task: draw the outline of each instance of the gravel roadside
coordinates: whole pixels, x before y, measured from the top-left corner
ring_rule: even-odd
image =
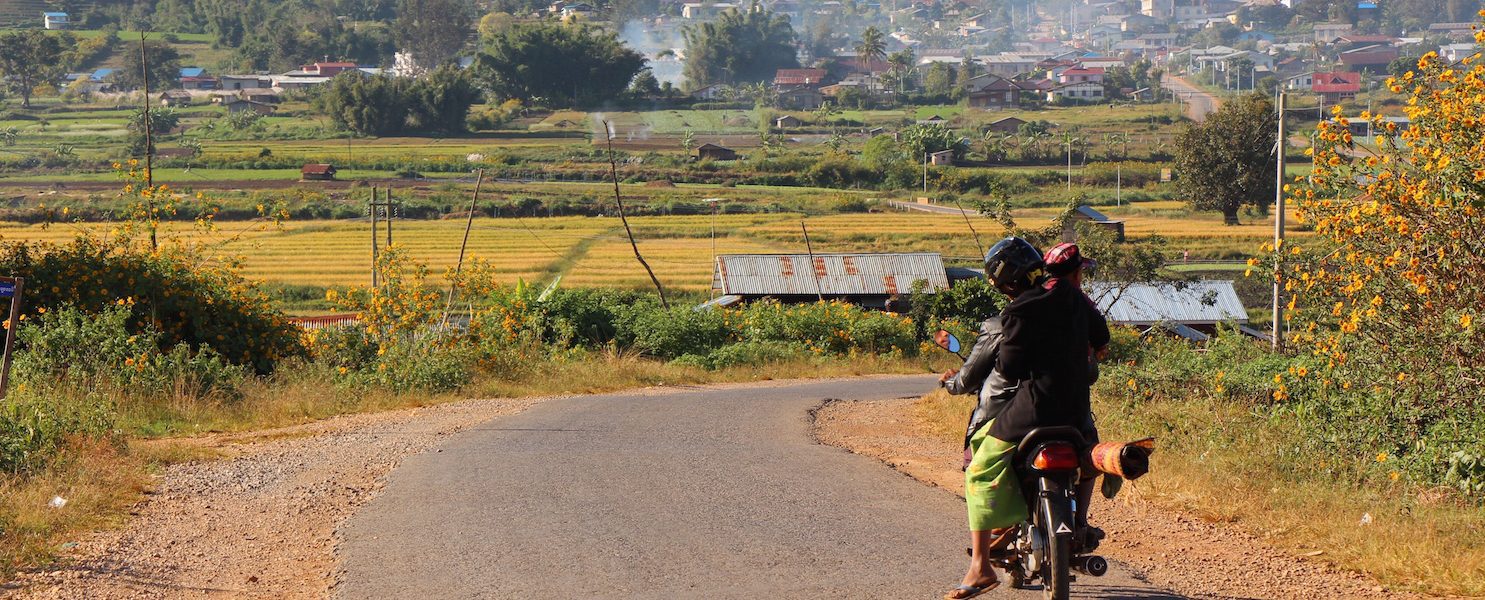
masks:
[[[1091,520],[1109,534],[1100,553],[1134,568],[1149,582],[1194,598],[1281,598],[1311,600],[1315,598],[1423,598],[1413,594],[1387,590],[1363,576],[1292,556],[1233,526],[1211,523],[1157,508],[1139,499],[1138,486],[1130,483],[1113,502],[1096,495]],[[819,441],[880,460],[915,479],[962,495],[961,447],[929,435],[914,412],[915,399],[896,400],[829,403],[815,412],[814,434]],[[944,540],[945,544],[960,544],[968,540]]]
[[[186,440],[224,454],[224,459],[182,463],[166,468],[124,528],[96,533],[82,540],[57,565],[22,575],[2,590],[8,598],[323,598],[334,584],[337,526],[380,490],[387,474],[408,456],[429,449],[443,437],[500,416],[516,413],[542,400],[529,398],[464,401],[436,406],[339,417],[303,425],[244,434],[211,436]]]

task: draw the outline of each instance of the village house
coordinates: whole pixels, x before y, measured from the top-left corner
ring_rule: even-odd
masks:
[[[43,28],[49,30],[57,30],[69,28],[71,24],[69,14],[65,12],[43,12]]]
[[[270,115],[276,110],[274,106],[265,103],[233,97],[225,99],[221,102],[230,114],[234,114],[251,111],[261,115]]]
[[[819,86],[798,85],[778,89],[776,107],[795,110],[812,110],[820,107],[824,102],[825,97]]]
[[[218,78],[219,89],[229,91],[249,89],[272,88],[272,80],[268,78],[254,75],[223,75]]]
[[[166,107],[182,107],[189,106],[192,100],[192,96],[189,92],[182,90],[169,90],[162,93],[158,98],[160,105]]]
[[[773,83],[776,87],[793,86],[812,86],[817,87],[824,86],[828,71],[824,69],[811,68],[803,69],[780,69],[776,71],[776,75]]]
[[[681,16],[685,19],[692,20],[709,20],[717,17],[727,10],[739,8],[737,4],[729,3],[684,3],[682,6]]]
[[[1102,83],[1086,82],[1060,84],[1046,93],[1046,102],[1102,102],[1105,98],[1104,87]]]
[[[770,299],[785,303],[812,303],[820,299],[837,300],[875,309],[892,309],[894,301],[920,288],[923,293],[931,294],[948,289],[950,282],[941,255],[935,253],[857,254],[815,253],[817,254],[723,255],[717,257],[714,267],[713,287],[718,293],[718,298],[704,304],[700,308],[724,307],[757,300]]]
[[[1390,64],[1399,57],[1399,50],[1389,45],[1372,45],[1342,52],[1339,56],[1339,62],[1348,69],[1356,71],[1385,72]]]
[[[986,127],[986,132],[1011,133],[1017,133],[1022,125],[1028,121],[1017,117],[1005,117],[989,123]]]
[[[1360,90],[1361,77],[1359,73],[1351,72],[1325,72],[1313,74],[1310,89],[1312,93],[1319,95],[1329,104],[1335,104],[1345,99],[1354,98]]]
[[[355,63],[349,62],[317,62],[309,65],[304,65],[297,71],[293,71],[284,74],[290,76],[321,77],[332,77],[345,71],[356,70],[360,67]]]
[[[774,127],[777,129],[793,129],[798,128],[804,125],[804,122],[799,118],[792,115],[778,116],[774,121]]]
[[[1062,84],[1079,83],[1102,83],[1105,75],[1105,69],[1100,67],[1094,67],[1092,68],[1073,68],[1064,70],[1057,76],[1057,81]]]
[[[697,147],[695,152],[697,160],[736,161],[739,157],[737,152],[731,149],[715,144],[707,143]]]
[[[301,181],[330,181],[335,180],[337,169],[331,164],[316,163],[304,164],[301,170]]]
[[[972,108],[1003,108],[1016,107],[1021,104],[1023,93],[1035,94],[1041,91],[1038,87],[1038,82],[1015,80],[992,74],[984,74],[973,78],[967,82],[968,102]]]

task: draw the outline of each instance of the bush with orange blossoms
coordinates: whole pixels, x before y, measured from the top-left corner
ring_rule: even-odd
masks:
[[[1318,367],[1312,376],[1327,383],[1312,394],[1308,410],[1328,424],[1335,439],[1370,445],[1410,460],[1417,471],[1437,480],[1461,454],[1485,455],[1485,335],[1478,320],[1485,308],[1485,63],[1478,54],[1450,64],[1431,51],[1418,60],[1417,70],[1386,82],[1392,91],[1406,93],[1411,128],[1366,112],[1349,116],[1336,106],[1331,118],[1319,124],[1311,174],[1285,187],[1300,220],[1313,226],[1316,236],[1306,243],[1264,247],[1288,297],[1288,342],[1294,351],[1307,354]],[[1358,147],[1348,125],[1367,120],[1378,133],[1375,152]]]

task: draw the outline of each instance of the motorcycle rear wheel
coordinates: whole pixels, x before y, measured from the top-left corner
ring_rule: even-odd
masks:
[[[1044,597],[1048,600],[1068,600],[1070,593],[1071,575],[1070,571],[1071,555],[1071,541],[1068,536],[1048,535],[1046,562],[1043,566],[1043,585]]]

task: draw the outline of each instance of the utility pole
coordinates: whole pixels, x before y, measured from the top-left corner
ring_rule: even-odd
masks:
[[[384,191],[383,200],[377,201],[375,188],[373,188],[373,199],[370,205],[373,216],[373,238],[379,233],[376,223],[378,209],[380,209],[386,222],[386,246],[390,248],[393,243],[392,221],[397,212],[393,209],[400,208],[400,202],[393,199],[391,188]]]
[[[928,184],[927,179],[930,154],[931,153],[925,152],[923,159],[922,183],[923,193],[925,197],[928,195]]]
[[[154,151],[150,105],[149,73],[147,55],[147,46],[145,42],[145,32],[140,31],[141,71],[143,86],[143,122],[145,137],[145,168],[146,188],[150,190],[148,199],[150,225],[150,241],[152,251],[158,249],[157,236],[158,225],[155,216],[155,203],[152,180],[153,173],[152,162]]]
[[[1275,196],[1275,250],[1276,258],[1274,274],[1272,308],[1272,347],[1275,352],[1281,350],[1283,329],[1282,320],[1282,244],[1284,239],[1285,213],[1284,195],[1286,134],[1284,120],[1285,114],[1286,94],[1281,91],[1278,97],[1278,137],[1276,145],[1277,165]]]
[[[711,246],[712,254],[711,267],[713,271],[714,278],[714,282],[711,289],[711,299],[715,299],[719,281],[718,277],[717,262],[716,227],[718,206],[722,198],[706,198],[702,200],[711,205],[712,218],[711,223]]]
[[[809,265],[817,291],[817,300],[823,303],[823,293],[820,278],[819,271],[816,267],[815,260],[805,221],[801,220],[801,227],[806,244],[810,265]]]
[[[368,211],[370,219],[371,229],[371,254],[372,286],[374,288],[379,287],[378,268],[378,256],[377,237],[378,233],[377,214],[377,190],[374,186],[371,190],[371,199],[368,205]]]

